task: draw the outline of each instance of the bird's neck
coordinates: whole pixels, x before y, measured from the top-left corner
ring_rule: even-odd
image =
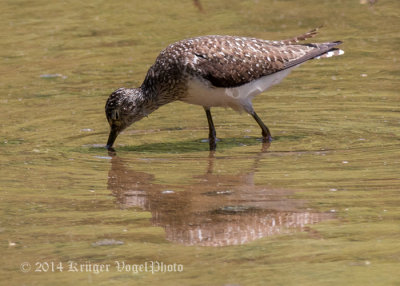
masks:
[[[135,99],[136,106],[140,106],[143,113],[143,116],[147,116],[156,110],[163,105],[167,103],[162,100],[162,96],[156,92],[158,91],[156,90],[145,88],[142,84],[142,86],[138,88],[139,92],[139,97],[138,95]]]
[[[144,110],[146,110],[149,114],[154,111],[158,109],[160,107],[176,100],[176,98],[175,98],[169,94],[168,90],[165,90],[161,88],[157,84],[151,85],[144,84],[139,88],[140,90],[141,95],[138,99]]]
[[[156,109],[161,106],[169,103],[179,99],[183,91],[182,85],[183,87],[182,81],[176,78],[176,72],[171,75],[166,75],[163,71],[164,68],[157,63],[151,67],[150,67],[144,80],[140,88],[144,100],[150,103],[151,106],[156,106]]]

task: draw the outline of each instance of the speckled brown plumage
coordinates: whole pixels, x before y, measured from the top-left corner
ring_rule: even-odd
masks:
[[[301,36],[281,41],[268,41],[254,38],[225,36],[206,36],[183,40],[168,46],[157,58],[155,64],[151,67],[143,84],[150,87],[156,82],[165,82],[170,85],[173,77],[178,78],[187,77],[188,75],[200,77],[208,80],[216,87],[232,87],[239,86],[266,75],[271,74],[313,58],[325,53],[342,42],[337,42],[317,44],[295,44],[300,40],[306,39],[314,35],[313,31]]]
[[[334,47],[342,42],[298,44],[298,42],[315,36],[318,30],[314,29],[308,33],[282,41],[270,41],[254,38],[245,37],[212,35],[193,38],[180,41],[170,45],[160,53],[155,62],[150,68],[140,88],[134,89],[118,89],[109,98],[106,105],[106,112],[110,127],[119,125],[117,134],[132,123],[151,113],[159,107],[172,101],[179,100],[202,105],[208,110],[213,106],[229,106],[238,110],[242,108],[254,116],[251,101],[256,92],[250,88],[241,88],[252,83],[259,84],[259,80],[269,81],[269,76],[281,77],[262,87],[257,87],[258,94],[288,74],[282,72],[290,69],[310,59],[337,55],[344,52]],[[215,95],[211,95],[198,100],[194,97],[198,96],[200,91],[213,91]],[[269,132],[260,119],[255,117],[265,134]],[[228,96],[232,90],[236,92],[237,99]],[[212,116],[208,111],[207,116]],[[109,141],[112,146],[113,140]]]

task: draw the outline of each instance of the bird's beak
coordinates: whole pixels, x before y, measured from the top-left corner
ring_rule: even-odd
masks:
[[[119,127],[115,125],[111,125],[111,128],[109,136],[106,147],[107,149],[111,149],[119,133]]]

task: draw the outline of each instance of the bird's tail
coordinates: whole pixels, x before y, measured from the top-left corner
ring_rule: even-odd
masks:
[[[344,53],[344,51],[340,49],[336,48],[334,48],[325,53],[321,55],[314,58],[314,59],[327,58],[335,56],[343,55]]]
[[[307,39],[315,37],[317,35],[318,31],[322,26],[315,28],[304,34],[287,39],[280,41],[284,44],[288,45],[292,44],[296,44],[301,41],[303,41]]]
[[[335,42],[324,43],[318,44],[309,44],[309,45],[325,49],[325,51],[327,47],[332,47],[332,48],[328,50],[324,53],[314,57],[315,59],[326,58],[334,56],[336,56],[344,54],[344,51],[340,49],[334,47],[342,43],[341,41],[337,41]],[[317,35],[318,31],[322,26],[315,28],[304,34],[280,41],[282,43],[288,45],[298,44],[301,41],[315,37]]]
[[[338,48],[334,47],[335,46],[342,44],[342,42],[341,41],[337,41],[335,42],[325,43],[321,44],[317,44],[315,45],[326,46],[331,46],[332,48],[326,51],[326,52],[315,57],[313,58],[318,59],[323,58],[327,58],[335,56],[343,55],[344,53],[344,51]]]

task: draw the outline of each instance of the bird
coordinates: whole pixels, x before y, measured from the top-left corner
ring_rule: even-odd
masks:
[[[309,60],[341,55],[345,52],[338,47],[343,41],[337,41],[318,43],[298,43],[313,37],[317,34],[318,27],[304,34],[284,40],[276,41],[265,40],[251,37],[220,35],[200,36],[182,40],[171,44],[161,51],[154,63],[149,69],[141,86],[136,88],[118,88],[108,97],[105,107],[106,117],[110,127],[110,131],[106,148],[113,151],[113,145],[117,137],[125,128],[147,116],[162,106],[175,101],[179,101],[202,106],[205,111],[209,128],[208,141],[210,151],[215,151],[217,139],[211,111],[212,107],[223,107],[250,114],[261,128],[262,141],[269,144],[273,139],[268,128],[254,110],[252,103],[253,98],[270,87],[277,84],[295,68]]]

